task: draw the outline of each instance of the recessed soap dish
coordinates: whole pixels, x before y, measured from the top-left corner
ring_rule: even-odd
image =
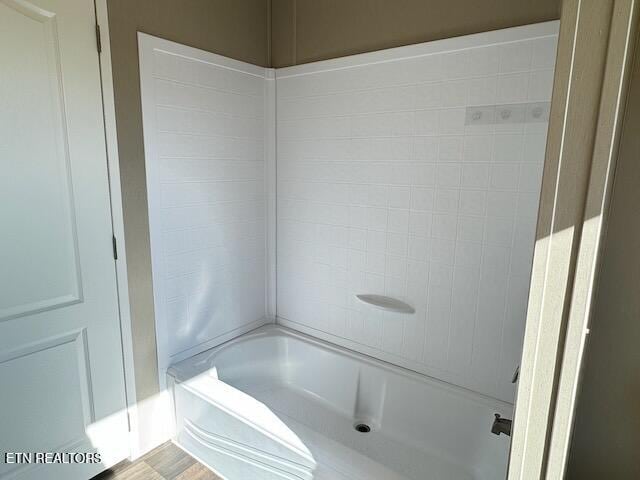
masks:
[[[415,313],[415,309],[408,304],[400,300],[391,297],[373,294],[359,294],[355,296],[361,301],[368,304],[386,311],[409,314]]]

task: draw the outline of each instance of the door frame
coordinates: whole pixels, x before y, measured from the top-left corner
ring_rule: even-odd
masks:
[[[103,111],[109,182],[112,227],[117,257],[115,261],[122,348],[127,412],[129,431],[130,459],[139,458],[143,453],[140,440],[138,424],[134,358],[134,346],[129,296],[122,196],[114,95],[107,0],[94,0],[97,27],[96,34],[99,38],[99,62],[101,79]]]
[[[531,281],[508,480],[562,479],[566,469],[585,341],[588,330],[594,287],[597,283],[601,242],[605,227],[610,194],[638,20],[638,0],[563,0],[552,103]]]
[[[571,433],[580,369],[594,286],[597,282],[600,241],[604,230],[619,137],[633,43],[637,29],[639,0],[563,0],[552,104],[525,334],[508,476],[509,480],[558,479],[563,477]],[[130,431],[130,458],[135,459],[143,453],[137,417],[137,403],[123,214],[107,4],[107,0],[94,0],[102,47],[100,62],[113,228],[118,250],[116,263],[126,394]]]

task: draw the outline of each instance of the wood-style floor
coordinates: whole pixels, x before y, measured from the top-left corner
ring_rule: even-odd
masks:
[[[126,460],[93,478],[92,480],[221,480],[220,478],[192,457],[170,442],[167,442],[132,463]]]

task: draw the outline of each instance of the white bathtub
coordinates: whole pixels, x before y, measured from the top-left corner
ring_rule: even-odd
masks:
[[[360,480],[467,480],[501,480],[505,478],[509,444],[508,437],[493,435],[490,431],[495,412],[511,418],[512,406],[326,343],[278,326],[267,326],[176,364],[169,369],[168,383],[173,390],[176,424],[175,442],[227,480],[290,479]],[[370,433],[359,433],[353,426],[362,423],[370,425]]]

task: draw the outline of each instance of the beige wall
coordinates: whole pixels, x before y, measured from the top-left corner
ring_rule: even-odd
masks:
[[[269,61],[269,0],[108,0],[108,7],[119,154],[120,162],[131,311],[137,396],[139,401],[154,395],[158,390],[155,335],[144,158],[138,64],[137,31],[143,32],[248,62],[265,66]]]
[[[404,45],[555,19],[559,18],[561,0],[272,0],[272,66],[280,67]]]
[[[608,478],[615,479],[640,479],[640,461],[638,457],[640,445],[640,204],[640,69],[640,51],[637,45],[612,194],[607,231],[603,246],[601,271],[594,297],[594,306],[585,358],[583,383],[578,397],[578,405],[567,474],[566,478],[584,480]]]

